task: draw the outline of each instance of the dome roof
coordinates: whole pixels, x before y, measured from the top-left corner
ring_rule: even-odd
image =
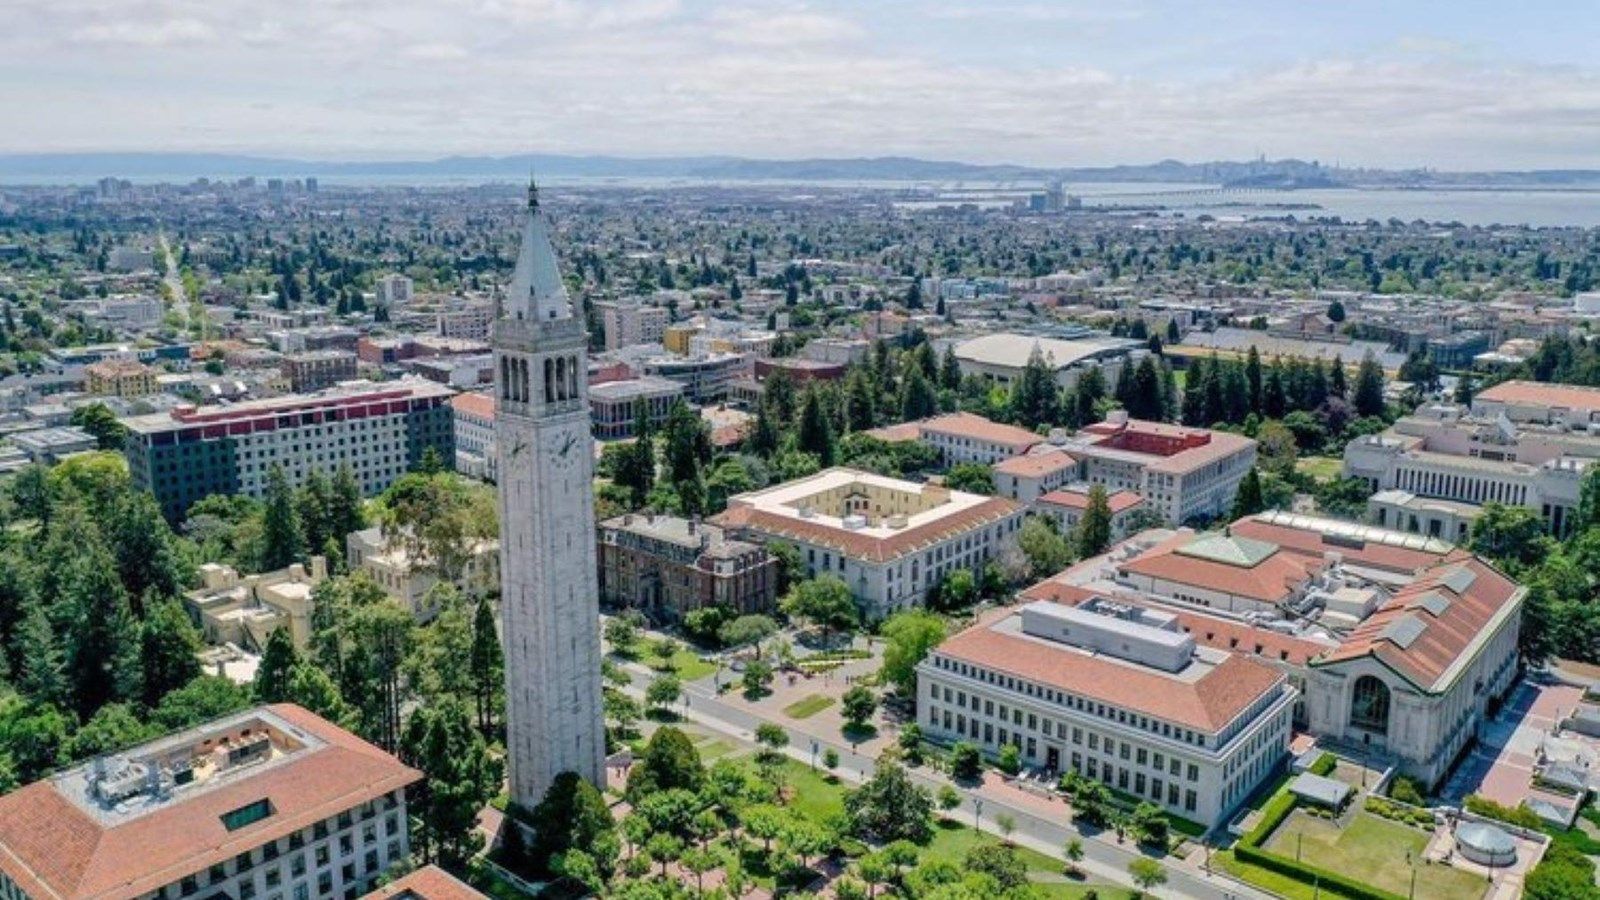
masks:
[[[1516,843],[1510,834],[1497,826],[1480,822],[1466,822],[1459,825],[1455,834],[1458,847],[1464,856],[1474,861],[1493,866],[1507,865],[1516,858]]]

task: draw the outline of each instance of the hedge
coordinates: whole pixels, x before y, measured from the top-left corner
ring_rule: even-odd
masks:
[[[1324,752],[1308,768],[1309,774],[1325,777],[1334,771],[1337,765],[1337,759],[1332,753]]]
[[[1253,848],[1259,847],[1293,810],[1297,802],[1297,797],[1284,787],[1271,797],[1261,810],[1262,818],[1255,827],[1241,839],[1240,844]]]
[[[1382,890],[1354,880],[1340,874],[1259,849],[1242,842],[1232,850],[1236,858],[1308,884],[1320,883],[1320,890],[1356,900],[1407,900],[1403,896]]]

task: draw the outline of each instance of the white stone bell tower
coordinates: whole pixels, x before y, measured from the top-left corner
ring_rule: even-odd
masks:
[[[530,183],[519,252],[512,281],[493,325],[499,478],[503,637],[505,648],[508,753],[511,799],[529,810],[538,804],[557,775],[568,770],[603,788],[605,746],[601,699],[601,656],[592,479],[592,446],[587,390],[587,331],[560,278],[547,215],[540,206],[536,187]]]

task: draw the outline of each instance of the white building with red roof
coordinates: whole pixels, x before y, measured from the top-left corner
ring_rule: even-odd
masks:
[[[871,437],[890,442],[921,441],[937,449],[942,463],[947,466],[963,463],[995,464],[1027,452],[1044,440],[1039,434],[1020,427],[996,422],[982,416],[966,412],[954,412],[916,421],[887,426],[867,432]]]
[[[879,618],[899,609],[920,605],[930,590],[955,569],[979,572],[986,561],[998,554],[1001,541],[1020,528],[1024,507],[1011,500],[956,491],[938,484],[909,482],[849,468],[830,468],[811,476],[729,498],[727,510],[710,520],[734,538],[759,542],[782,541],[796,546],[810,577],[829,573],[845,581],[862,605],[867,618]]]
[[[945,641],[918,666],[918,721],[926,734],[944,742],[967,741],[994,755],[1008,744],[1017,748],[1025,765],[1057,772],[1074,771],[1206,826],[1218,826],[1266,778],[1277,770],[1287,751],[1296,692],[1283,672],[1252,658],[1201,645],[1170,612],[1095,597],[1073,606],[1041,599],[974,626]]]
[[[1062,532],[1066,533],[1077,527],[1089,505],[1092,486],[1082,481],[1047,493],[1037,499],[1034,505],[1035,511],[1053,519]],[[1111,532],[1113,540],[1119,540],[1127,535],[1139,512],[1145,510],[1146,506],[1142,497],[1131,491],[1120,490],[1107,493],[1107,504],[1111,513]]]
[[[1105,485],[1109,491],[1129,490],[1142,496],[1149,508],[1175,525],[1195,519],[1209,519],[1229,513],[1241,482],[1256,462],[1256,441],[1237,434],[1127,418],[1125,412],[1113,411],[1106,421],[1086,426],[1059,446],[1080,461],[1080,477],[1087,482]]]
[[[58,900],[173,900],[181,897],[292,898],[356,896],[370,889],[384,872],[409,856],[405,790],[422,775],[385,752],[297,706],[282,704],[246,710],[61,772],[0,797],[0,896]]]
[[[1488,705],[1507,692],[1516,677],[1521,611],[1527,590],[1470,553],[1434,538],[1319,517],[1270,512],[1240,519],[1220,532],[1197,534],[1187,529],[1145,532],[1103,556],[1071,568],[1023,592],[1023,599],[1079,605],[1097,598],[1165,612],[1202,646],[1256,659],[1283,673],[1302,695],[1294,714],[1295,724],[1326,741],[1354,745],[1391,760],[1404,772],[1430,785],[1442,779],[1474,735]]]

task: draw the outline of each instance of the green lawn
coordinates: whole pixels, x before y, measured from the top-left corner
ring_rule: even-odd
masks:
[[[1337,458],[1317,456],[1309,456],[1297,459],[1295,466],[1297,472],[1307,475],[1318,481],[1327,481],[1338,477],[1342,471],[1342,460]]]
[[[736,749],[733,744],[713,735],[694,732],[689,732],[689,736],[704,763],[708,764],[720,758],[734,753]]]
[[[680,648],[666,663],[653,652],[653,647],[640,652],[635,658],[641,660],[652,669],[661,672],[671,671],[682,681],[692,681],[709,676],[716,671],[716,665],[703,661],[692,649]]]
[[[836,701],[830,697],[814,694],[790,704],[782,709],[785,715],[794,719],[805,719],[833,705]]]
[[[1419,861],[1428,841],[1428,834],[1420,829],[1392,822],[1364,812],[1357,813],[1349,826],[1341,829],[1335,823],[1295,811],[1270,837],[1264,849],[1294,859],[1298,848],[1303,862],[1339,873],[1390,892],[1407,896],[1413,874],[1406,856]],[[1475,875],[1446,866],[1421,864],[1416,877],[1416,898],[1450,900],[1483,896],[1487,884]]]

